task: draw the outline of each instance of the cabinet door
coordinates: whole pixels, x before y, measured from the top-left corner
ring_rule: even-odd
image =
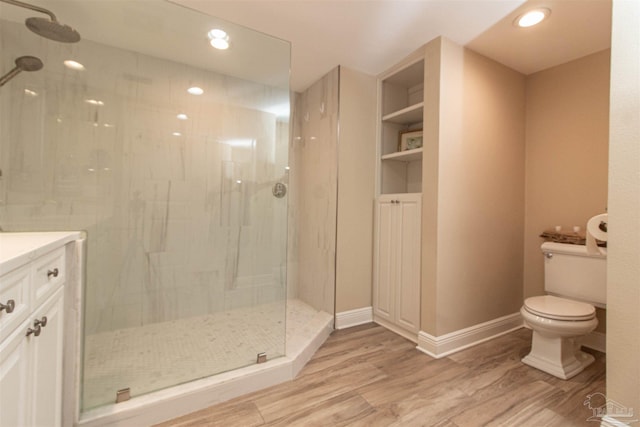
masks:
[[[396,291],[396,323],[409,331],[418,333],[420,326],[420,294],[421,272],[421,195],[410,194],[398,197],[399,202],[396,207],[398,214],[396,220],[399,224],[398,239],[398,275]]]
[[[31,373],[29,369],[30,361],[30,351],[25,333],[29,321],[25,321],[5,340],[0,345],[0,427],[30,426],[28,418],[30,401],[29,400]]]
[[[374,280],[373,293],[374,314],[388,321],[393,321],[395,300],[394,295],[395,278],[397,273],[396,262],[396,252],[395,245],[397,225],[395,219],[395,201],[388,197],[384,196],[377,201],[375,215],[374,256]]]
[[[39,336],[30,335],[29,339],[30,349],[33,355],[33,388],[32,415],[33,425],[56,427],[61,425],[62,377],[63,311],[63,288],[59,288],[41,307],[34,312],[33,319],[41,320],[46,317],[46,326],[42,327]]]

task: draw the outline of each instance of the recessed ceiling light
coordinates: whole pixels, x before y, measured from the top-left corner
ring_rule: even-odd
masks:
[[[104,104],[104,102],[99,100],[91,99],[86,99],[85,102],[90,104],[92,105],[103,106]]]
[[[34,91],[28,89],[24,89],[24,93],[27,95],[32,96],[34,97],[38,95],[38,93]]]
[[[173,132],[172,135],[175,136],[180,136],[183,135],[179,132]]]
[[[204,91],[202,88],[195,86],[193,87],[191,87],[188,89],[187,90],[190,94],[195,95],[201,95],[205,92]]]
[[[212,39],[210,42],[211,46],[215,48],[220,50],[224,50],[228,49],[229,45],[228,41],[224,39]]]
[[[71,60],[65,60],[64,63],[64,65],[68,68],[79,71],[81,71],[85,70],[85,67],[81,63]]]
[[[188,118],[187,114],[181,113],[176,116],[179,120],[187,120]]]
[[[227,33],[223,30],[219,29],[211,29],[207,35],[210,41],[211,46],[217,49],[222,50],[229,48],[229,37]]]
[[[218,29],[213,29],[209,31],[208,36],[210,39],[217,38],[224,38],[228,36],[226,32],[224,30]]]
[[[529,11],[517,17],[513,24],[519,27],[530,27],[535,25],[541,22],[549,16],[551,12],[548,8],[538,8]]]

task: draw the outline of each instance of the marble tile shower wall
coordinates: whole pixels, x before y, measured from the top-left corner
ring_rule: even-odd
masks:
[[[290,238],[290,273],[295,271],[294,288],[298,298],[317,309],[334,314],[337,204],[337,156],[339,93],[339,69],[335,68],[301,94],[297,94],[294,113],[293,134],[290,151],[292,190],[292,211],[289,216],[295,235]]]
[[[40,72],[22,73],[0,90],[0,226],[10,231],[83,229],[89,232],[86,298],[86,333],[93,333],[282,300],[284,313],[287,198],[275,199],[270,192],[274,181],[288,181],[288,129],[274,114],[263,111],[268,106],[288,101],[288,91],[230,77],[165,60],[88,41],[72,45],[48,42],[29,34],[23,25],[1,20],[0,43],[4,73],[8,62],[23,54],[38,55],[46,65]],[[85,64],[86,72],[67,70],[61,63],[66,59],[75,59]],[[205,95],[198,97],[188,94],[185,89],[196,82],[206,89]],[[177,113],[187,113],[189,120],[177,120]]]

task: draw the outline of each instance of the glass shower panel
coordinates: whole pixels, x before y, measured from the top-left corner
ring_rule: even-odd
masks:
[[[64,44],[42,39],[22,25],[27,12],[0,2],[0,43],[3,74],[13,67],[14,58],[26,54],[40,57],[46,66],[38,72],[23,72],[0,89],[0,226],[7,231],[64,230],[81,229],[88,231],[84,318],[82,410],[114,403],[117,391],[126,388],[135,396],[256,363],[258,352],[270,359],[285,355],[285,331],[287,208],[289,103],[289,43],[164,1],[124,2],[75,0],[37,3],[49,6],[61,21],[77,29],[83,37],[79,43]],[[215,27],[226,31],[231,46],[221,52],[210,47],[207,33]],[[66,59],[83,64],[83,70],[65,67]],[[201,96],[187,92],[190,87],[202,88]]]

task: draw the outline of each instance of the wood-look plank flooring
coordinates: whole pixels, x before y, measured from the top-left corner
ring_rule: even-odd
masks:
[[[525,365],[519,360],[530,351],[531,332],[524,328],[441,359],[434,359],[416,350],[415,344],[375,324],[367,324],[333,333],[298,376],[292,381],[231,400],[159,425],[157,427],[218,426],[422,426],[455,427],[491,426],[558,427],[585,426],[597,427],[600,423],[586,420],[594,413],[583,404],[588,394],[596,392],[605,393],[605,355],[595,351],[596,362],[571,380],[564,381]]]

